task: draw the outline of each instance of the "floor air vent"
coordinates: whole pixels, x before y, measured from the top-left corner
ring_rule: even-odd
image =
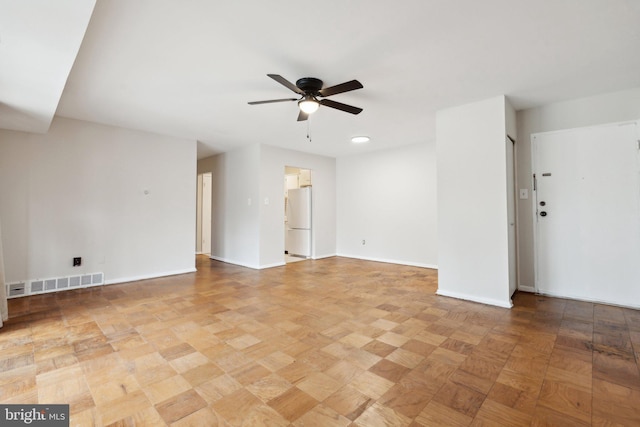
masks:
[[[44,281],[42,280],[35,280],[37,281],[32,281],[30,285],[30,293],[38,293],[44,291]]]
[[[101,273],[96,273],[92,275],[92,285],[102,285],[103,283],[103,274]]]
[[[25,282],[18,282],[6,284],[6,288],[7,298],[11,298],[39,294],[67,290],[75,288],[96,286],[100,286],[104,284],[104,273],[90,273],[81,275],[46,279],[38,279]]]
[[[6,293],[8,298],[14,297],[23,296],[26,294],[26,286],[25,282],[18,282],[14,283],[11,283],[6,285]]]

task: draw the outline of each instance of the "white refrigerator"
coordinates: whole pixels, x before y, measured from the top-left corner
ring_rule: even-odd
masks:
[[[286,240],[286,249],[290,255],[306,257],[311,257],[311,187],[304,187],[297,189],[292,189],[288,190],[286,210],[287,225]]]

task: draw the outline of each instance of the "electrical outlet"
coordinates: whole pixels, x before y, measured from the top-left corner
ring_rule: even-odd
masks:
[[[82,258],[80,257],[74,257],[73,260],[73,267],[81,266],[82,260]]]

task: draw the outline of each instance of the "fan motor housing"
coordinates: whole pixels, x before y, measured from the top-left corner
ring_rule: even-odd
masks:
[[[296,86],[306,93],[315,93],[319,92],[322,88],[323,84],[322,80],[316,78],[310,77],[304,77],[296,80]]]

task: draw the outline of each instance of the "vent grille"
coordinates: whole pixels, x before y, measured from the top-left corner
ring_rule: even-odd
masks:
[[[44,281],[40,280],[36,280],[38,281],[32,281],[30,287],[30,291],[31,293],[42,292],[44,289]]]
[[[17,282],[15,283],[7,284],[6,287],[7,298],[14,297],[21,296],[25,295],[26,291],[26,284],[23,282]]]
[[[95,285],[99,285],[103,284],[103,274],[101,273],[97,273],[92,275],[92,284]]]
[[[43,279],[39,279],[23,282],[6,283],[6,289],[7,298],[11,298],[66,290],[73,288],[104,285],[104,273],[90,273],[81,275],[65,277]]]
[[[56,284],[57,280],[55,279],[49,279],[45,280],[45,291],[51,291],[56,289]]]

